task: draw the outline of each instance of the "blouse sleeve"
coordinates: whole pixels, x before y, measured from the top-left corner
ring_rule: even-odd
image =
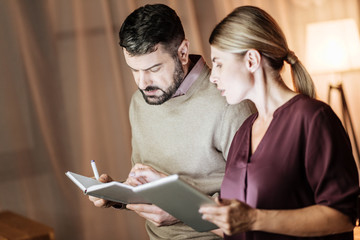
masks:
[[[351,144],[348,136],[339,119],[329,106],[324,106],[317,111],[309,122],[307,134],[306,138],[305,165],[307,177],[314,194],[316,204],[325,205],[336,209],[349,216],[354,224],[357,217],[357,198],[359,193],[359,182],[357,169],[352,152]]]

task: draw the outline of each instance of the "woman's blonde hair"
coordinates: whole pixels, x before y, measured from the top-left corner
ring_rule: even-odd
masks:
[[[216,26],[211,35],[209,41],[211,45],[227,52],[236,53],[243,53],[250,49],[256,49],[265,57],[269,60],[270,66],[275,70],[281,71],[285,61],[290,64],[293,83],[296,91],[314,98],[315,96],[315,88],[311,77],[303,65],[289,48],[285,36],[276,21],[266,12],[258,7],[250,6],[243,6],[235,9]]]

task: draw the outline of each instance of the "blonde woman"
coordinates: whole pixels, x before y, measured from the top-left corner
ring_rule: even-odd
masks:
[[[259,112],[249,117],[240,128],[234,138],[229,152],[224,179],[221,188],[221,196],[217,206],[205,206],[200,209],[203,218],[217,224],[225,234],[225,239],[252,239],[256,240],[287,239],[352,239],[352,232],[356,218],[356,200],[359,193],[358,173],[352,153],[350,141],[340,121],[330,107],[324,103],[314,99],[315,93],[314,86],[310,76],[295,54],[289,49],[284,35],[275,20],[263,10],[250,6],[244,6],[236,9],[217,25],[210,36],[211,54],[213,65],[210,81],[215,83],[229,104],[236,104],[245,99],[251,99],[255,104]],[[283,81],[280,73],[285,62],[290,64],[295,91],[288,88]]]

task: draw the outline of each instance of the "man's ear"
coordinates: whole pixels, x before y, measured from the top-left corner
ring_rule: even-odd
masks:
[[[186,65],[188,63],[189,59],[189,48],[190,42],[186,39],[184,39],[180,45],[178,49],[178,53],[179,59],[182,64],[182,65]]]
[[[261,61],[261,54],[255,49],[252,49],[248,50],[245,56],[245,60],[247,69],[251,72],[253,73],[254,72],[259,68]]]

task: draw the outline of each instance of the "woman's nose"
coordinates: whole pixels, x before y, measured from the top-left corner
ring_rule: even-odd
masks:
[[[212,69],[209,79],[211,81],[209,82],[216,83],[217,83],[217,78],[214,73]]]

